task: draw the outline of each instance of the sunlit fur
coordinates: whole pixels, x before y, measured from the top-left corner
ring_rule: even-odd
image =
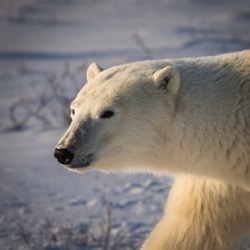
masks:
[[[62,139],[63,144],[76,150],[75,158],[73,163],[80,166],[82,158],[89,153],[94,153],[97,159],[91,169],[99,169],[107,171],[126,171],[128,167],[141,171],[158,171],[162,173],[190,173],[217,178],[232,184],[240,185],[250,189],[250,55],[249,50],[237,53],[227,54],[219,56],[194,59],[186,59],[138,62],[114,67],[97,73],[80,92],[73,103],[76,111],[71,125],[68,131],[72,136],[67,138],[66,142]],[[158,71],[171,64],[175,72],[181,76],[169,82],[171,86],[180,85],[179,90],[173,94],[171,89],[163,90],[157,87],[158,82],[153,76]],[[107,120],[98,119],[104,108],[112,108],[116,114],[114,118]],[[84,171],[89,169],[82,169],[78,171]]]
[[[104,71],[94,63],[88,68],[88,82],[79,93],[71,105],[74,112],[71,125],[57,146],[67,148],[76,155],[68,167],[78,172],[84,172],[95,169],[107,172],[150,172],[158,174],[173,174],[178,176],[167,205],[166,215],[150,236],[145,246],[145,250],[212,249],[234,249],[237,243],[250,227],[249,219],[250,161],[250,50],[210,57],[167,60],[145,61],[116,66]],[[83,159],[89,154],[93,154],[95,159],[89,167],[82,167]],[[109,119],[101,119],[100,115],[106,108],[114,111],[115,115]],[[152,248],[150,244],[155,244],[160,247]],[[197,176],[191,178],[185,174]],[[230,229],[234,227],[235,235]],[[207,239],[203,242],[205,235],[205,229]],[[182,244],[187,247],[181,249]],[[228,238],[232,239],[229,245]],[[175,212],[177,216],[171,217]]]
[[[235,250],[239,249],[243,239],[250,233],[250,193],[243,189],[228,185],[221,182],[187,175],[179,177],[176,179],[170,192],[166,206],[164,215],[158,224],[147,239],[142,249],[146,250]]]

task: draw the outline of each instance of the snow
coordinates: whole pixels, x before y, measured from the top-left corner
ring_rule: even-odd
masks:
[[[95,60],[104,67],[137,60],[210,55],[249,48],[250,44],[250,4],[248,0],[222,0],[218,1],[198,0],[132,0],[94,0],[55,0],[51,1],[33,0],[1,0],[0,5],[0,153],[1,160],[0,171],[0,249],[104,249],[96,243],[77,238],[90,228],[96,235],[107,213],[107,207],[113,203],[112,235],[115,239],[121,228],[132,246],[125,246],[121,249],[137,249],[147,235],[161,216],[167,195],[172,183],[171,178],[146,175],[107,175],[93,171],[81,176],[65,170],[53,158],[54,147],[66,128],[57,99],[52,98],[40,114],[49,118],[53,126],[46,126],[34,117],[30,118],[22,130],[11,130],[10,108],[16,100],[25,99],[24,103],[16,111],[20,120],[28,112],[36,108],[41,94],[48,95],[53,94],[49,82],[52,77],[64,85],[68,98],[73,98],[75,91],[69,76],[73,74],[79,88],[85,81],[85,69],[88,64]],[[249,241],[243,249],[250,249]]]

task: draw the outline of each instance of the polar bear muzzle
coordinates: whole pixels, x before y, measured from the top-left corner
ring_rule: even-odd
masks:
[[[81,166],[80,167],[76,167],[72,165],[71,164],[74,158],[74,153],[69,150],[65,148],[56,147],[54,151],[54,156],[58,161],[58,162],[67,167],[73,169],[84,168],[90,166],[95,160],[95,158],[93,154],[89,154],[83,158],[81,162]]]
[[[64,165],[69,165],[72,161],[74,157],[74,153],[73,153],[67,149],[65,148],[60,148],[56,147],[54,152],[54,156],[58,161],[60,163]]]

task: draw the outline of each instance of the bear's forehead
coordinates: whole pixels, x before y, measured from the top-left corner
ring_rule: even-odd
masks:
[[[163,67],[162,65],[158,65],[153,63],[149,61],[141,61],[143,62],[132,63],[116,66],[107,69],[102,71],[93,79],[84,86],[79,93],[76,100],[97,100],[102,101],[105,99],[113,100],[121,97],[129,93],[135,92],[142,87],[142,85],[148,84],[152,80],[151,78],[154,72],[159,68]]]
[[[110,68],[105,70],[100,73],[92,80],[85,85],[80,92],[81,95],[93,95],[93,96],[107,93],[112,92],[114,95],[117,92],[122,92],[126,90],[126,89],[130,89],[139,85],[143,82],[147,81],[150,75],[150,73],[145,70],[138,65],[134,64],[126,64],[128,65],[123,65]]]
[[[121,99],[123,95],[129,88],[132,89],[132,88],[128,86],[129,84],[124,80],[119,79],[115,77],[104,79],[100,76],[101,77],[97,76],[94,80],[86,84],[81,90],[78,94],[74,102],[81,102],[79,103],[92,102],[99,103],[100,105],[104,102],[112,102],[116,99]]]
[[[102,82],[107,83],[111,82],[113,83],[117,80],[134,80],[138,79],[138,77],[147,75],[147,71],[141,67],[140,68],[140,63],[136,64],[134,63],[130,63],[132,64],[127,64],[113,67],[105,70],[103,71],[99,74],[99,78],[101,81]]]

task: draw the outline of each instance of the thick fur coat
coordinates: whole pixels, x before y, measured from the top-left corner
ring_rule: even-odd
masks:
[[[250,50],[209,57],[137,62],[113,67],[105,70],[93,62],[87,72],[88,82],[79,93],[71,105],[72,123],[56,147],[55,156],[58,161],[73,171],[80,172],[97,169],[107,172],[150,172],[158,174],[173,174],[178,176],[168,199],[165,215],[146,242],[143,249],[148,250],[197,250],[212,249],[225,250],[236,249],[242,238],[249,232],[250,224],[250,78]]]

